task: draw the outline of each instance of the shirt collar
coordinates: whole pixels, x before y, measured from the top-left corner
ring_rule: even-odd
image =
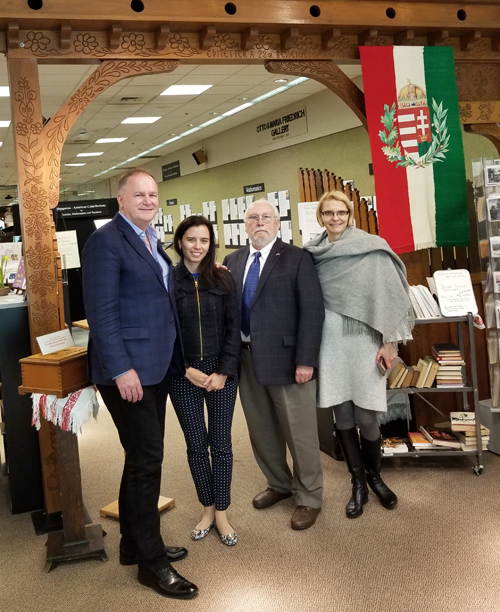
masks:
[[[120,211],[118,212],[124,220],[128,223],[137,235],[144,239],[146,233],[151,242],[152,236],[156,241],[157,237],[156,230],[150,225],[147,226],[146,231],[143,230],[136,225]]]
[[[250,256],[253,256],[257,251],[261,253],[261,257],[264,259],[268,255],[275,243],[277,239],[277,235],[270,243],[258,251],[250,242]]]

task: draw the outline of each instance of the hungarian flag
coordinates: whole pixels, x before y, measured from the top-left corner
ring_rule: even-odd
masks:
[[[374,174],[379,233],[397,253],[407,252],[437,246],[466,246],[470,240],[464,155],[452,47],[413,47],[409,46],[387,47],[367,46],[360,49],[366,108]]]

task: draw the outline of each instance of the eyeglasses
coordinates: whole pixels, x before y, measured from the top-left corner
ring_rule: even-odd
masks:
[[[249,222],[250,223],[256,223],[260,220],[262,220],[262,222],[266,224],[271,223],[271,221],[275,218],[271,215],[266,214],[264,215],[260,215],[255,214],[247,216],[245,220]]]
[[[349,211],[343,210],[339,211],[335,211],[328,210],[324,211],[321,211],[321,217],[329,219],[335,216],[336,216],[340,219],[342,219],[349,215]]]

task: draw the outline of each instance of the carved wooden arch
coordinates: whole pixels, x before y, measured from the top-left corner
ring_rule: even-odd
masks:
[[[19,195],[21,208],[30,326],[32,349],[36,351],[36,337],[59,329],[61,319],[57,288],[57,278],[53,242],[51,209],[58,205],[60,162],[63,145],[70,130],[82,112],[106,89],[120,80],[137,75],[173,72],[180,63],[176,60],[105,60],[44,126],[42,118],[36,60],[10,60],[9,66],[13,104],[14,135],[18,167]]]
[[[334,61],[307,61],[269,61],[264,64],[267,71],[273,74],[288,74],[296,76],[302,76],[316,80],[326,86],[334,93],[341,98],[360,120],[366,129],[367,123],[364,94],[345,74],[336,64]]]

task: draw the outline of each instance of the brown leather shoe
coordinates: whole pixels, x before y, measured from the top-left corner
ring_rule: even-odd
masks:
[[[302,506],[298,505],[292,517],[291,521],[291,525],[292,529],[297,530],[303,530],[307,529],[313,525],[316,521],[318,515],[319,515],[321,508],[314,508],[306,506]]]
[[[258,509],[263,509],[268,508],[283,500],[292,497],[292,492],[282,493],[275,490],[271,488],[267,488],[266,490],[258,494],[254,497],[252,502],[254,507]]]

